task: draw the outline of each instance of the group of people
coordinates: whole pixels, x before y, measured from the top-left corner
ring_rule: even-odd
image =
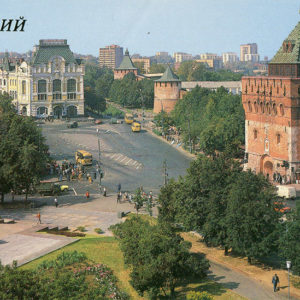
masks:
[[[289,176],[283,175],[283,176],[279,173],[278,172],[274,172],[273,175],[273,182],[275,182],[281,184],[289,184],[291,183],[290,180]]]

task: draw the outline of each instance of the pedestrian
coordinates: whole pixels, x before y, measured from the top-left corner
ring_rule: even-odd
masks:
[[[56,197],[54,200],[54,202],[57,209],[58,206],[58,201]]]
[[[39,211],[37,215],[36,214],[37,219],[37,223],[41,224],[41,215]]]
[[[121,190],[117,195],[117,203],[120,203],[122,198],[122,195]]]
[[[86,195],[85,193],[87,199],[89,199],[90,195],[88,191],[86,191]]]
[[[103,196],[106,197],[107,195],[106,188],[104,186],[103,191]]]
[[[278,278],[277,274],[275,274],[272,279],[272,280],[274,291],[275,293],[277,290],[277,286],[279,282],[279,276]]]
[[[118,192],[122,191],[121,190],[121,183],[119,183],[117,187],[118,188]]]
[[[88,179],[89,183],[92,184],[93,180],[91,176],[89,176]]]

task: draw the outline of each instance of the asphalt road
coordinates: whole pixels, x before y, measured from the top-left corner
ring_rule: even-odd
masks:
[[[184,175],[190,163],[191,159],[175,149],[171,146],[154,137],[144,130],[138,133],[131,132],[130,125],[125,124],[109,124],[107,119],[107,122],[100,125],[95,125],[89,122],[80,122],[78,128],[74,129],[67,128],[66,124],[62,122],[48,123],[40,126],[50,148],[51,156],[57,160],[67,159],[74,162],[75,151],[79,149],[85,150],[93,154],[94,161],[93,171],[98,159],[98,147],[97,128],[99,130],[101,161],[102,168],[105,174],[102,180],[102,184],[112,191],[116,191],[117,184],[121,183],[123,191],[134,191],[138,186],[143,186],[144,190],[158,193],[164,181],[163,174],[163,161],[167,160],[167,168],[168,178],[178,178],[179,175]]]

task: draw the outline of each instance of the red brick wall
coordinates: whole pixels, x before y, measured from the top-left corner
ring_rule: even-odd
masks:
[[[116,70],[115,68],[114,73],[114,79],[123,79],[123,77],[127,74],[131,72],[135,74],[137,77],[137,70]]]

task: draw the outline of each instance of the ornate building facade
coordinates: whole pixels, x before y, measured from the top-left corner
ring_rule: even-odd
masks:
[[[80,59],[76,59],[70,49],[67,40],[40,40],[39,45],[35,47],[32,61],[15,64],[10,63],[7,56],[0,68],[0,93],[6,92],[13,97],[13,101],[19,114],[30,116],[39,116],[44,114],[57,117],[68,116],[70,117],[84,114],[84,87],[83,83],[84,67]]]
[[[245,121],[246,159],[245,168],[254,170],[258,173],[261,172],[272,180],[274,173],[279,173],[294,182],[296,178],[300,180],[300,55],[300,21],[284,42],[268,66],[269,75],[264,77],[242,77],[242,100],[245,113]]]

